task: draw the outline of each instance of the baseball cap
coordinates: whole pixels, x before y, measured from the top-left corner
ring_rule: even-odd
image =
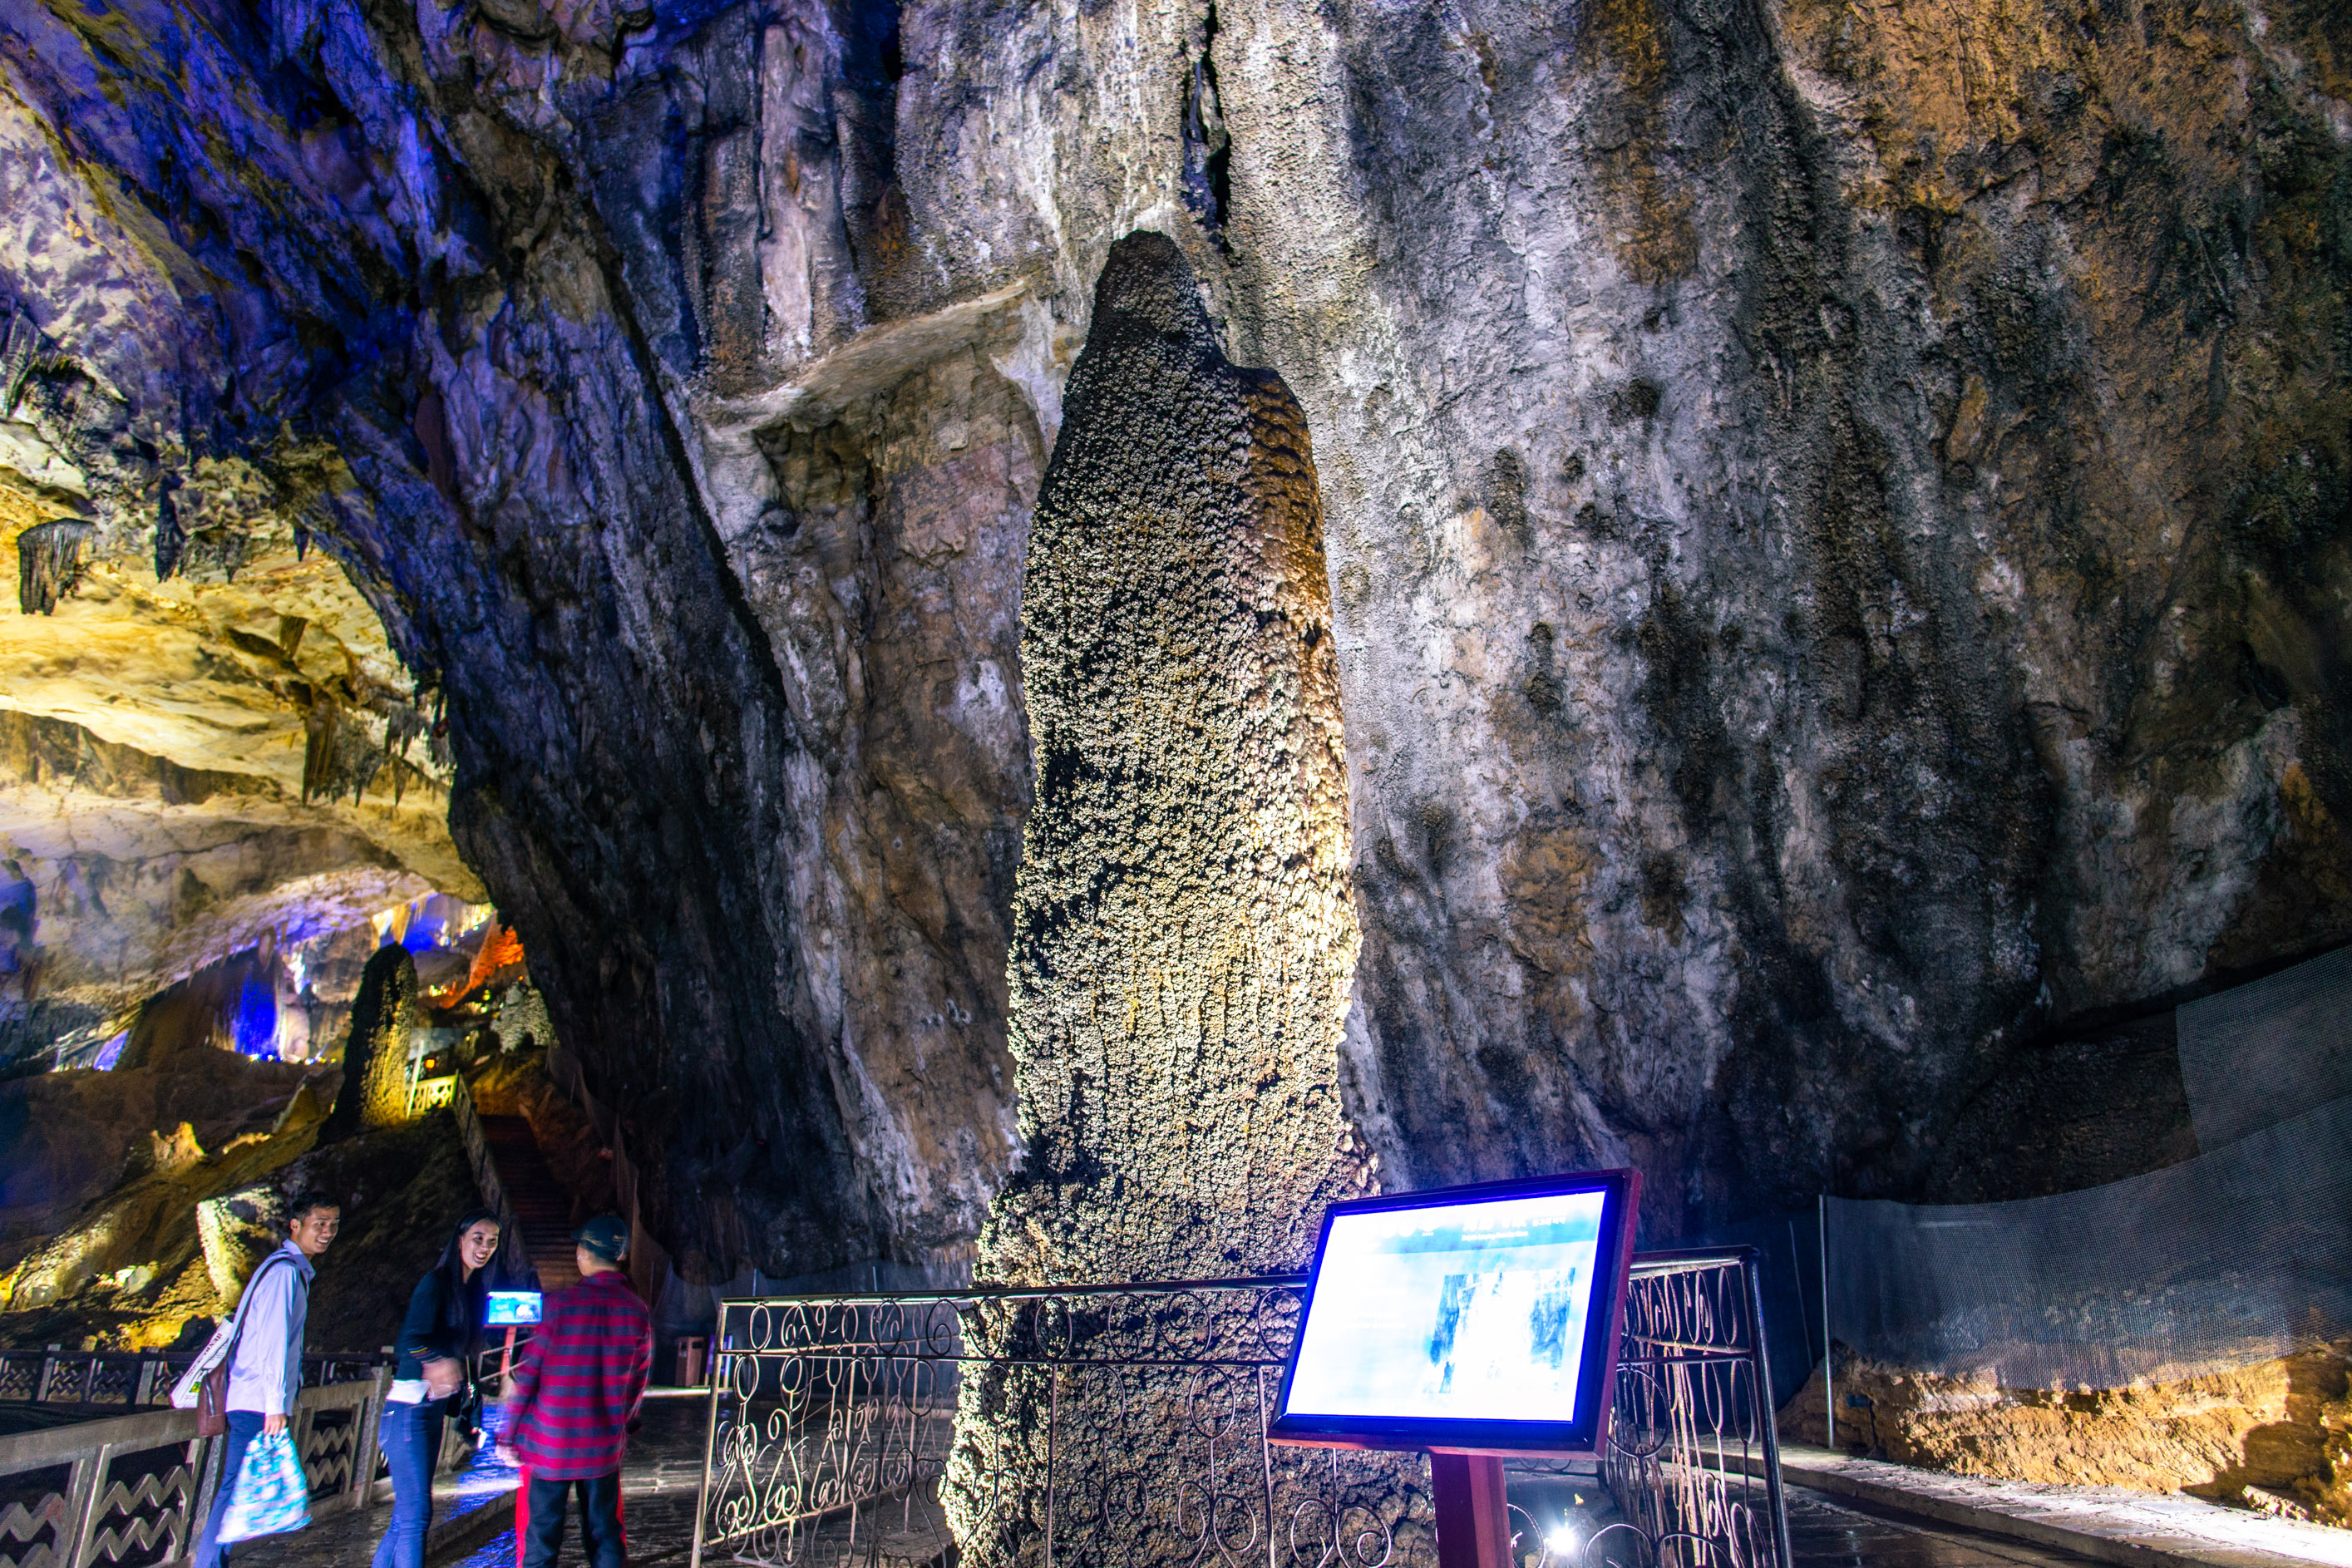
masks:
[[[629,1225],[617,1215],[604,1215],[593,1218],[571,1233],[573,1239],[604,1260],[617,1262],[626,1258],[629,1248]]]

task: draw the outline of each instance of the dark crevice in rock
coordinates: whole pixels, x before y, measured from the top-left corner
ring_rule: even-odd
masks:
[[[1191,68],[1185,89],[1182,128],[1183,153],[1182,177],[1185,200],[1221,252],[1231,254],[1226,226],[1232,202],[1231,179],[1232,145],[1219,96],[1214,54],[1219,30],[1217,13],[1213,3],[1205,13],[1201,50]]]

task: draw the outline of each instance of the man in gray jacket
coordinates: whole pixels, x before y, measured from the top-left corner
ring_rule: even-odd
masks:
[[[256,1268],[237,1306],[235,1336],[228,1352],[226,1455],[219,1485],[194,1552],[194,1568],[220,1568],[228,1552],[217,1540],[220,1523],[247,1448],[257,1435],[285,1431],[299,1389],[309,1291],[314,1274],[313,1261],[333,1241],[341,1218],[337,1201],[319,1191],[306,1191],[289,1204],[289,1238]]]

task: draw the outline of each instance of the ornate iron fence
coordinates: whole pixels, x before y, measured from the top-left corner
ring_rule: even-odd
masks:
[[[1761,1281],[1756,1248],[1637,1255],[1629,1285],[1611,1426],[1599,1478],[1624,1517],[1592,1532],[1583,1549],[1588,1568],[1604,1562],[1617,1568],[1789,1568],[1791,1563],[1761,1307]]]
[[[751,1300],[725,1303],[711,1373],[709,1436],[693,1553],[769,1568],[941,1564],[961,1558],[1055,1568],[1165,1560],[1196,1568],[1430,1568],[1436,1561],[1424,1463],[1418,1457],[1299,1449],[1265,1441],[1304,1292],[1301,1277],[1172,1284]],[[1649,1255],[1635,1262],[1610,1447],[1600,1464],[1514,1467],[1512,1506],[1520,1568],[1790,1568],[1753,1253]]]

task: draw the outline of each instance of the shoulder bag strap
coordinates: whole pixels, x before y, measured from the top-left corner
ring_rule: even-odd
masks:
[[[291,1262],[279,1252],[273,1252],[256,1271],[247,1283],[234,1314],[232,1337],[220,1364],[233,1369],[236,1352],[247,1317],[247,1309],[254,1298],[256,1289],[272,1263]]]

